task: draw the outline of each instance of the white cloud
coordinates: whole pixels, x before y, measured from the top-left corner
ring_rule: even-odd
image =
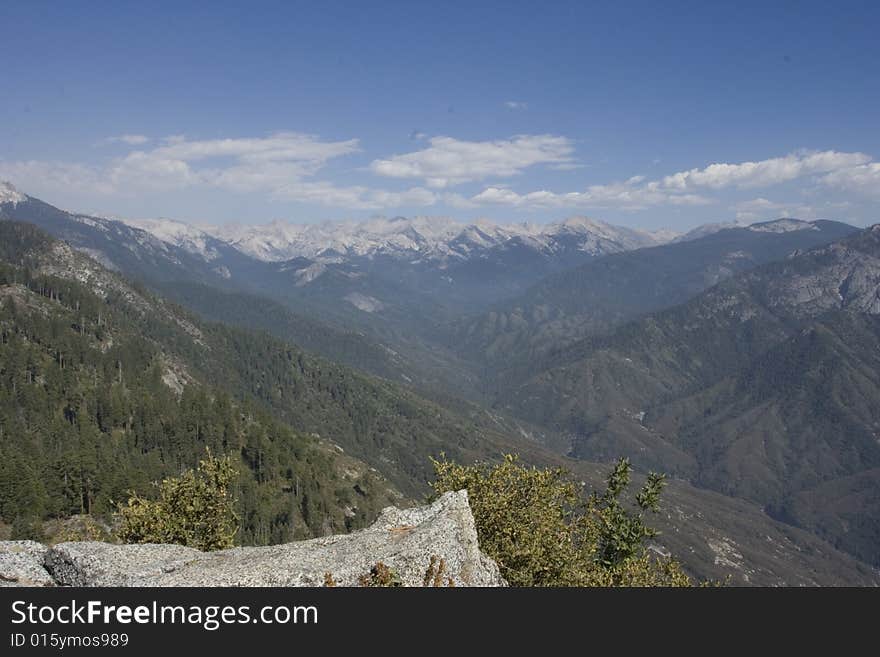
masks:
[[[118,136],[110,137],[103,140],[106,143],[121,143],[134,146],[145,144],[150,141],[149,137],[137,134],[125,134]]]
[[[112,184],[120,190],[143,187],[154,189],[186,188],[195,185],[206,185],[239,192],[269,192],[289,182],[313,175],[332,159],[359,151],[358,140],[331,142],[322,141],[313,136],[294,133],[278,133],[268,137],[203,140],[190,140],[178,137],[165,140],[166,144],[151,150],[136,150],[112,163],[108,170],[108,176]]]
[[[872,157],[862,153],[843,153],[835,151],[806,151],[760,161],[734,164],[724,163],[716,163],[702,169],[693,169],[673,174],[656,183],[658,187],[682,191],[705,187],[713,189],[720,189],[734,186],[742,188],[766,187],[790,181],[807,175],[824,173],[867,163]]]
[[[435,193],[420,186],[397,192],[358,186],[338,186],[330,182],[310,179],[331,160],[360,150],[357,139],[327,143],[309,135],[294,133],[279,133],[268,137],[207,140],[191,140],[181,136],[162,138],[163,145],[148,150],[135,150],[102,166],[65,162],[28,161],[24,162],[0,162],[0,179],[10,179],[24,190],[40,194],[75,191],[103,195],[135,196],[140,193],[201,188],[214,188],[243,193],[261,193],[272,199],[360,209],[381,209],[391,207],[433,205],[437,200]]]
[[[573,145],[567,138],[553,135],[520,135],[507,140],[479,142],[463,141],[448,137],[435,137],[430,140],[430,146],[422,150],[372,161],[370,169],[378,175],[396,178],[422,179],[428,187],[438,188],[495,177],[503,178],[520,174],[526,168],[540,164],[564,164],[572,162]]]
[[[763,197],[759,197],[746,201],[742,201],[734,206],[737,210],[758,211],[770,211],[779,210],[787,207],[787,204],[771,201]]]
[[[614,207],[626,210],[637,210],[659,205],[703,205],[713,202],[708,198],[692,194],[679,194],[647,189],[638,185],[638,179],[632,179],[628,182],[589,186],[585,191],[558,193],[544,190],[521,194],[506,188],[496,187],[489,187],[469,200],[476,205],[501,204],[516,207],[560,208],[594,207],[601,208]]]
[[[282,132],[265,137],[201,140],[175,135],[156,140],[154,148],[136,148],[101,165],[58,161],[0,161],[0,180],[8,179],[27,192],[51,197],[58,193],[129,196],[150,192],[192,189],[220,189],[240,193],[262,194],[265,198],[355,209],[379,209],[443,204],[464,210],[492,205],[523,209],[612,208],[622,210],[639,210],[652,207],[702,205],[725,199],[741,221],[784,215],[806,217],[841,212],[820,199],[822,191],[833,188],[880,198],[880,165],[862,153],[804,151],[761,161],[737,163],[718,163],[650,180],[643,176],[562,192],[541,189],[523,193],[501,184],[486,184],[481,192],[469,196],[442,190],[461,183],[514,176],[537,164],[564,171],[581,166],[573,158],[573,145],[567,138],[550,135],[522,135],[499,141],[474,142],[445,137],[432,137],[424,149],[371,162],[371,171],[389,177],[422,181],[405,190],[387,190],[358,185],[343,186],[316,177],[331,161],[360,151],[359,140],[326,141],[305,133]],[[740,201],[715,192],[775,185],[806,177],[813,185],[800,187],[802,195],[813,193],[812,205],[779,203],[763,197]]]
[[[880,198],[880,163],[868,163],[831,172],[821,178],[821,182],[827,185],[849,191],[859,192],[869,196]]]
[[[637,210],[660,205],[701,205],[714,202],[712,198],[706,196],[704,191],[728,188],[748,188],[772,186],[813,174],[826,174],[821,180],[827,184],[870,192],[878,189],[880,166],[868,163],[871,156],[861,153],[801,151],[777,158],[736,164],[718,163],[673,174],[657,180],[647,181],[644,176],[634,176],[623,182],[589,186],[586,190],[558,193],[544,190],[521,194],[503,187],[490,187],[468,200],[475,205],[497,204],[518,207],[578,207],[617,208],[625,210]],[[736,207],[739,216],[744,219],[756,218],[769,210],[780,210],[787,207],[798,210],[803,214],[814,213],[813,209],[804,205],[786,206],[772,203],[766,199],[759,198]]]
[[[0,180],[9,180],[26,193],[33,194],[57,191],[67,191],[72,190],[93,192],[99,194],[109,194],[113,192],[112,184],[107,180],[104,170],[84,164],[55,161],[35,161],[16,161],[12,162],[0,161]]]
[[[368,188],[363,186],[354,186],[340,187],[326,181],[317,181],[313,182],[297,182],[286,185],[274,191],[272,195],[275,199],[363,210],[402,207],[421,207],[433,205],[437,202],[437,195],[429,190],[418,187],[398,192]]]
[[[251,162],[300,162],[321,167],[329,159],[359,151],[358,139],[336,142],[324,142],[311,135],[288,132],[282,132],[263,138],[233,138],[210,140],[191,140],[173,138],[171,143],[149,152],[153,155],[160,158],[190,161],[197,161],[217,157],[229,157]]]
[[[515,110],[524,110],[528,108],[528,103],[522,101],[508,100],[504,104],[508,109]]]
[[[174,190],[200,186],[209,186],[239,192],[273,192],[289,184],[313,175],[332,159],[359,151],[358,140],[327,142],[310,135],[285,132],[261,138],[190,140],[182,136],[165,137],[162,145],[152,149],[134,150],[100,167],[68,162],[0,162],[0,176],[18,181],[24,188],[43,189],[48,187],[71,188],[103,194],[133,195],[140,191]]]

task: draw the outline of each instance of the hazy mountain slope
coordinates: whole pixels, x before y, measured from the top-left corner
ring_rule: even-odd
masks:
[[[602,255],[657,243],[666,238],[581,217],[546,225],[460,224],[444,218],[376,219],[360,223],[331,223],[296,226],[283,224],[210,232],[172,220],[122,221],[79,215],[62,211],[3,184],[8,191],[0,200],[0,219],[32,222],[111,268],[154,287],[179,282],[204,284],[269,297],[297,313],[365,335],[368,341],[386,344],[408,361],[420,363],[424,376],[443,392],[456,391],[467,398],[477,399],[479,387],[471,363],[450,350],[440,328],[461,315],[522,291],[545,275]],[[336,348],[343,353],[349,346],[343,342]]]
[[[516,232],[513,226],[456,226],[457,234],[447,228],[440,239],[430,234],[424,220],[397,219],[384,222],[368,222],[350,227],[286,227],[300,231],[286,253],[294,255],[293,259],[271,262],[258,279],[248,279],[250,289],[280,300],[295,310],[300,304],[325,319],[375,334],[379,339],[405,342],[414,335],[434,348],[443,345],[438,327],[457,318],[461,313],[474,311],[522,291],[546,275],[600,256],[655,243],[656,239],[644,234],[582,218]],[[372,225],[379,223],[386,227],[381,230]]]
[[[121,221],[66,212],[20,192],[3,182],[5,193],[0,199],[0,218],[33,223],[97,258],[108,267],[149,282],[183,280],[272,294],[279,283],[291,287],[286,296],[301,300],[315,289],[333,290],[332,303],[340,307],[352,306],[368,313],[399,308],[401,313],[426,302],[455,310],[472,309],[518,292],[546,275],[600,256],[662,243],[667,238],[582,217],[545,225],[476,223],[464,225],[442,217],[375,219],[358,223],[286,224],[205,230],[174,220]]]
[[[363,456],[408,493],[419,491],[431,468],[427,456],[445,451],[452,456],[466,458],[481,455],[480,444],[484,432],[468,421],[458,417],[400,387],[310,355],[293,346],[262,333],[248,332],[199,321],[181,308],[132,285],[60,242],[50,242],[39,252],[39,270],[48,275],[76,282],[121,305],[120,315],[128,313],[127,332],[160,345],[165,356],[180,363],[199,380],[215,382],[237,397],[252,399],[297,430],[329,437],[352,454]],[[5,230],[17,225],[4,222],[0,227]]]
[[[660,514],[649,516],[650,523],[662,532],[653,542],[658,553],[669,551],[681,559],[690,573],[701,579],[723,580],[729,576],[731,585],[756,585],[761,586],[880,585],[880,571],[836,548],[810,532],[771,518],[755,503],[699,488],[679,479],[671,478],[664,489]],[[550,454],[535,443],[522,443],[517,450],[525,460],[533,463],[563,467],[583,481],[588,489],[603,489],[610,466]],[[633,485],[641,485],[645,477],[636,474]]]
[[[858,475],[866,476],[880,464],[880,445],[877,441],[880,401],[880,382],[877,377],[880,303],[880,225],[839,242],[754,270],[720,284],[687,303],[620,327],[613,335],[582,341],[549,357],[539,374],[519,373],[521,382],[502,389],[499,406],[528,419],[570,433],[572,454],[594,460],[625,452],[643,466],[674,471],[702,484],[768,505],[790,518],[804,517],[783,510],[814,486]],[[858,533],[848,528],[830,536],[838,545],[877,564],[880,559],[874,539],[877,518],[863,517]],[[505,381],[516,381],[517,372],[508,372]],[[825,517],[822,527],[835,524]]]
[[[360,370],[392,380],[401,380],[414,374],[415,368],[390,348],[369,340],[363,334],[338,328],[305,315],[295,313],[286,306],[271,299],[241,292],[222,290],[211,286],[184,282],[173,282],[156,286],[164,295],[211,321],[221,321],[235,326],[266,331],[281,339],[299,346],[308,351]]]
[[[338,262],[319,263],[302,257],[282,262],[263,262],[244,254],[219,239],[186,224],[167,220],[136,223],[140,228],[120,221],[72,214],[26,195],[3,183],[4,194],[0,199],[0,220],[29,221],[94,258],[107,267],[162,291],[180,289],[179,299],[205,310],[205,303],[192,294],[183,294],[193,284],[214,286],[228,291],[268,297],[286,306],[300,318],[314,318],[318,323],[336,325],[342,329],[321,332],[319,353],[349,354],[354,365],[404,383],[399,371],[377,355],[385,342],[397,353],[387,352],[389,359],[401,358],[420,363],[423,374],[403,373],[413,379],[423,376],[441,390],[467,390],[472,387],[453,353],[420,337],[450,317],[442,305],[433,303],[411,284],[412,276],[393,269],[374,274],[360,263]],[[298,323],[302,336],[315,335],[320,332]],[[362,334],[357,346],[350,339],[354,333]]]
[[[875,468],[850,476],[828,481],[788,496],[781,507],[775,511],[781,519],[809,530],[843,550],[862,557],[863,561],[876,563],[876,547],[880,541],[877,519],[880,515],[880,470]]]
[[[128,226],[118,221],[69,213],[29,196],[23,196],[23,200],[13,203],[0,203],[0,220],[11,220],[31,223],[93,257],[107,268],[144,280],[169,280],[187,278],[194,280],[220,282],[225,277],[222,273],[214,270],[221,266],[219,257],[209,262],[182,249],[164,242],[144,230]],[[242,258],[234,249],[226,247],[226,256],[233,259]]]
[[[804,250],[832,242],[858,231],[854,227],[831,221],[801,222],[786,219],[747,227],[730,228],[686,241],[608,255],[543,279],[520,296],[496,305],[491,311],[457,322],[451,340],[461,352],[472,358],[485,359],[490,365],[513,358],[526,358],[592,334],[603,332],[637,316],[676,305],[732,275],[784,257],[797,250]],[[776,232],[771,229],[777,224],[800,229]]]
[[[690,386],[702,386],[744,366],[748,361],[791,335],[808,321],[833,310],[874,314],[880,312],[880,303],[877,299],[880,229],[874,227],[839,242],[760,267],[720,283],[686,303],[623,325],[611,334],[591,337],[549,354],[541,361],[531,364],[542,372],[535,377],[551,378],[556,367],[576,375],[609,375],[610,385],[593,386],[582,394],[616,396],[635,403],[658,396],[663,389],[674,395]],[[516,386],[528,380],[508,376],[506,380]],[[597,368],[585,367],[588,360],[595,361]],[[625,378],[633,379],[633,385],[621,385]],[[612,362],[620,366],[609,370]],[[560,385],[567,377],[559,377]]]
[[[646,421],[663,435],[675,436],[675,442],[696,458],[697,484],[770,505],[773,514],[815,530],[838,546],[874,564],[880,560],[877,538],[880,534],[880,507],[877,492],[880,486],[880,316],[832,311],[752,362],[748,368],[706,390],[660,409]],[[858,490],[875,492],[867,497]]]
[[[756,504],[692,486],[682,481],[672,480],[664,490],[663,508],[654,523],[662,532],[655,542],[677,555],[681,555],[689,570],[704,579],[730,576],[731,585],[793,586],[880,584],[880,572],[805,530],[770,518]]]

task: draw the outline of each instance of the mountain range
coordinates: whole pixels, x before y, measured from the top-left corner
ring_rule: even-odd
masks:
[[[163,362],[157,381],[174,395],[216,387],[237,404],[250,404],[330,460],[322,472],[374,472],[373,496],[360,505],[356,523],[364,522],[379,498],[419,498],[430,475],[429,458],[443,451],[457,460],[490,459],[515,451],[533,463],[563,465],[585,481],[599,483],[603,463],[627,455],[640,470],[659,470],[672,475],[657,550],[671,549],[700,577],[732,576],[742,584],[872,583],[878,581],[880,520],[880,415],[880,324],[880,226],[864,231],[840,222],[786,219],[749,225],[710,224],[684,235],[646,233],[579,217],[549,225],[463,224],[439,218],[375,219],[364,223],[211,228],[167,220],[125,221],[66,212],[0,183],[0,220],[7,220],[4,298],[13,298],[17,315],[2,315],[8,327],[25,315],[57,316],[78,330],[69,306],[35,283],[23,291],[15,282],[31,272],[76,286],[77,299],[98,293],[87,305],[120,304],[115,313],[152,318],[124,323],[114,338],[143,354],[143,375]],[[256,514],[253,533],[273,541],[298,522],[312,535],[322,530],[305,522],[301,506],[291,525]],[[334,499],[315,480],[312,500],[320,499],[338,529],[360,493]],[[30,236],[20,222],[34,225],[63,242]],[[272,480],[286,485],[277,447]],[[125,436],[131,428],[108,425],[107,435]],[[45,333],[46,354],[64,351]],[[43,464],[40,476],[51,480],[53,464]],[[149,473],[163,473],[161,461],[150,461]],[[26,367],[18,376],[34,385]],[[350,464],[332,464],[334,452]],[[108,382],[115,368],[104,363]]]
[[[645,313],[674,306],[736,274],[804,250],[852,235],[857,229],[839,222],[781,219],[747,226],[714,226],[691,239],[674,241],[660,246],[611,254],[544,278],[521,294],[494,304],[490,309],[458,321],[452,334],[452,342],[462,354],[494,364],[499,361],[509,362],[513,353],[523,360],[550,348],[556,348],[591,334],[606,332],[626,321]]]
[[[458,316],[522,292],[546,275],[600,256],[660,242],[667,238],[579,217],[548,226],[465,225],[442,219],[378,219],[360,224],[295,226],[277,223],[264,227],[208,232],[177,221],[124,221],[66,212],[20,192],[7,183],[1,183],[3,191],[0,217],[33,223],[93,257],[109,269],[125,273],[154,286],[163,286],[162,292],[179,299],[188,290],[178,283],[206,285],[228,292],[241,292],[281,303],[296,316],[294,323],[315,336],[323,329],[359,341],[357,335],[368,336],[389,358],[371,359],[378,364],[373,373],[397,376],[397,380],[437,390],[461,392],[473,400],[477,387],[458,354],[448,348],[437,332]],[[409,372],[401,372],[395,363],[404,360],[411,365]],[[339,357],[333,348],[318,352],[329,357]]]
[[[214,256],[210,240],[218,239],[259,260],[270,262],[280,262],[297,258],[305,258],[321,262],[336,262],[345,258],[386,256],[411,261],[434,261],[442,264],[484,257],[486,253],[511,242],[549,256],[558,257],[570,250],[597,255],[657,244],[667,240],[671,235],[634,230],[583,217],[573,217],[561,222],[548,224],[498,224],[486,219],[472,224],[464,224],[446,217],[377,218],[361,222],[331,222],[296,224],[277,221],[261,226],[226,226],[197,228],[187,223],[171,220],[122,221],[151,233],[160,239],[208,259]]]

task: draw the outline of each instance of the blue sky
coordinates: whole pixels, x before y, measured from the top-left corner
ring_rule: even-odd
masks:
[[[708,221],[765,219],[784,215],[844,219],[861,225],[880,221],[880,2],[599,3],[353,2],[295,3],[51,3],[6,1],[0,5],[2,84],[0,103],[0,177],[56,205],[82,211],[139,218],[163,216],[199,222],[309,221],[400,214],[545,221],[581,213],[629,226],[685,228]]]

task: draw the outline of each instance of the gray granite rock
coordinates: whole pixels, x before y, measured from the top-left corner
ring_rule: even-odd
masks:
[[[49,548],[44,558],[45,566],[60,586],[149,586],[148,582],[188,562],[203,558],[206,554],[195,549],[177,545],[144,544],[130,545],[119,545],[97,542],[66,542]]]
[[[0,541],[0,586],[54,586],[54,580],[43,566],[44,558],[48,548],[42,544],[32,541]]]
[[[58,584],[76,586],[323,586],[327,572],[339,586],[356,586],[359,578],[380,562],[391,568],[404,586],[422,586],[433,555],[446,561],[445,578],[451,578],[455,586],[501,586],[505,584],[495,563],[480,552],[473,518],[465,490],[446,494],[429,506],[406,509],[386,508],[371,527],[357,532],[268,547],[245,547],[207,553],[174,545],[115,545],[95,542],[63,543],[49,549],[45,556],[46,566]]]

